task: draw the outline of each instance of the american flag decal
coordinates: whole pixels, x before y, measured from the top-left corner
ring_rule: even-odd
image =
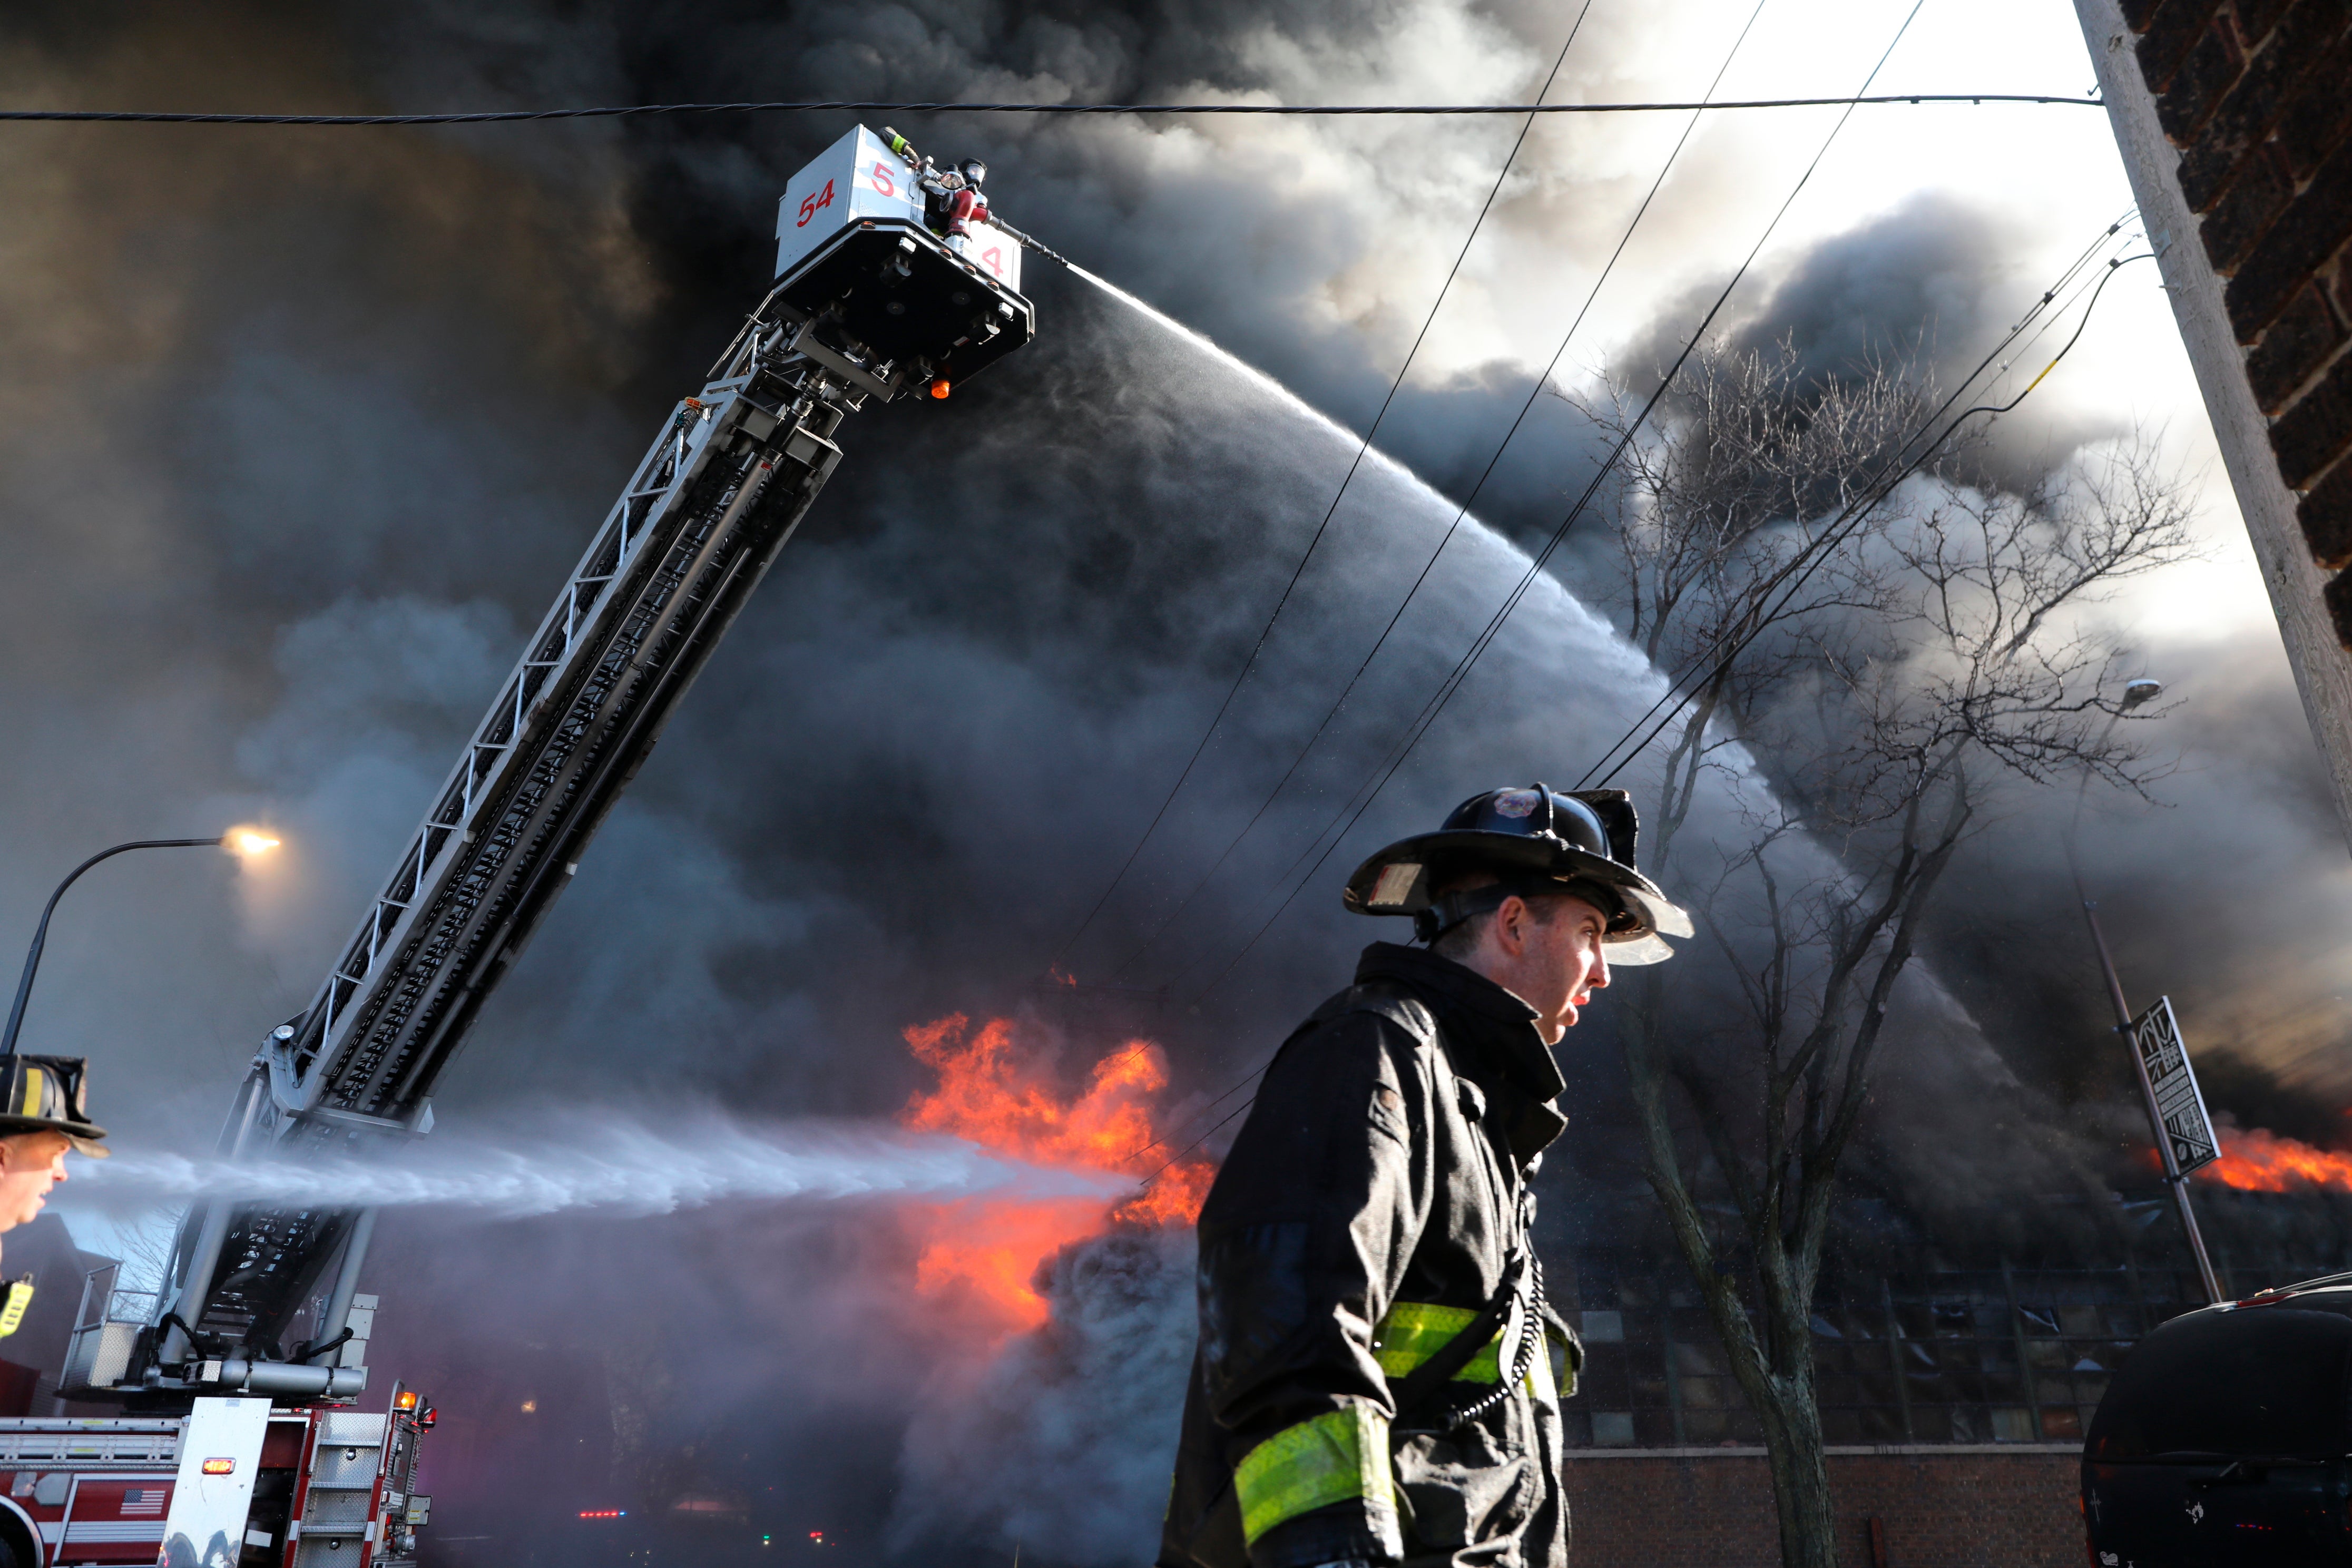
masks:
[[[161,1487],[129,1487],[123,1492],[120,1516],[126,1518],[162,1518],[167,1496],[167,1489]]]

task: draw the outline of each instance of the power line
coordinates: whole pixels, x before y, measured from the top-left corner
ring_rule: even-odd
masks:
[[[2112,259],[2099,278],[2074,332],[2034,380],[2006,405],[1975,405],[1956,416],[1937,437],[1882,484],[1875,485],[1838,521],[1844,526],[1823,537],[1832,542],[1849,535],[1869,513],[1948,443],[1962,421],[1979,413],[1997,416],[2016,408],[2078,343],[2106,283],[2124,264],[2154,257],[2151,251],[2129,258]],[[1759,616],[1658,721],[1655,726],[1597,782],[1604,786],[1666,729],[1696,693],[1718,676],[1779,616],[1824,556],[1817,555],[1789,584],[1769,614]]]
[[[1519,411],[1400,604],[1315,731],[1251,816],[1195,885],[1144,941],[1125,956],[1112,973],[1114,978],[1153,945],[1211,882],[1227,860],[1262,820],[1333,723],[1423,588],[1546,386],[1702,118],[1694,112],[1603,266],[1544,370],[1532,385]],[[1706,90],[1709,97],[1721,82],[1769,0],[1760,0],[1727,53]]]
[[[2119,231],[2129,215],[2128,210],[2089,244],[2054,281],[1948,395],[1893,451],[1888,461],[1896,460],[1932,428],[1936,422],[1963,397],[1980,374],[2012,346],[2025,331],[2035,323],[2061,292],[2065,290],[2107,241]],[[1768,595],[1793,574],[1808,570],[1807,562],[1844,536],[1840,526],[1861,516],[1858,501],[1838,516],[1775,573],[1773,580],[1766,584],[1763,592]],[[1585,788],[1612,759],[1618,749],[1641,731],[1675,696],[1687,676],[1687,672],[1670,680],[1665,690],[1592,763],[1573,787]],[[1738,633],[1727,632],[1716,641],[1713,648],[1686,668],[1696,668],[1728,644]],[[2045,321],[2026,342],[2028,347],[2047,331],[2049,323]],[[1601,782],[1605,783],[1622,768],[1622,762],[1608,768]],[[2072,307],[2073,300],[2080,297],[2080,289],[2058,308],[2060,315]],[[1876,490],[1876,479],[1864,485],[1864,497],[1869,497]],[[1932,446],[1927,449],[1931,453],[1937,448]]]
[[[1531,116],[1518,133],[1475,220],[1343,479],[1240,669],[1174,784],[1098,899],[1049,962],[1048,970],[1057,969],[1117,891],[1181,794],[1257,663],[1274,628],[1328,531],[1402,384],[1436,318],[1534,123]],[[1538,94],[1539,102],[1553,85],[1592,2],[1585,0]]]
[[[1875,483],[1870,488],[1878,494],[1857,504],[1857,508],[1865,512],[1896,485],[1916,469],[1932,454],[1942,447],[1960,421],[1978,413],[1999,414],[2013,410],[2036,388],[2079,342],[2087,327],[2089,319],[2106,284],[2122,266],[2139,260],[2150,258],[2153,253],[2143,253],[2127,258],[2111,258],[2096,276],[2095,283],[2086,285],[2075,294],[2076,299],[2085,290],[2089,296],[2084,314],[2067,341],[2044,368],[2016,396],[2005,404],[1998,405],[1977,405],[1965,410],[1952,420],[1940,436],[1925,448],[1919,457],[1914,459],[1882,486]],[[1964,377],[1953,393],[1921,426],[1922,432],[1929,426],[1964,395],[1966,389],[2003,351],[2015,342],[2020,334],[2040,316],[2043,310],[2074,278],[2096,252],[2104,242],[2119,231],[2122,226],[2121,219],[2105,230],[2067,268],[2052,287],[2042,295],[2033,307],[2029,310],[1968,376]],[[1254,1095],[1251,1100],[1229,1112],[1181,1149],[1171,1159],[1142,1179],[1141,1184],[1146,1186],[1182,1160],[1186,1154],[1198,1148],[1225,1125],[1247,1110],[1254,1101]],[[1263,1065],[1249,1073],[1186,1120],[1195,1121],[1218,1106],[1266,1070],[1266,1066]],[[1604,784],[1642,749],[1638,746],[1633,752],[1630,753],[1600,782]],[[1135,1152],[1139,1155],[1166,1141],[1162,1139],[1143,1146]],[[2048,329],[2050,322],[2046,321],[2029,342],[2037,341]],[[1917,437],[1916,433],[1897,448],[1898,452],[1909,447]],[[1195,994],[1195,1002],[1218,982],[1213,981],[1211,986]],[[1642,720],[1637,720],[1634,727],[1638,729],[1651,716],[1646,713]],[[1282,910],[1277,908],[1275,916],[1268,918],[1267,926]],[[1730,654],[1735,657],[1739,648],[1734,647]],[[1234,963],[1238,963],[1241,954],[1236,954]],[[1229,963],[1224,973],[1229,973],[1234,964]],[[1283,907],[1286,908],[1290,900],[1286,898]],[[1791,592],[1800,584],[1791,584]],[[1258,934],[1262,934],[1265,927],[1261,927]],[[2061,306],[2062,315],[2066,307]],[[1577,787],[1583,787],[1582,780]],[[1223,980],[1222,972],[1217,980]],[[1318,869],[1321,862],[1318,860]],[[1808,546],[1809,551],[1814,547]],[[1295,889],[1292,897],[1296,896]]]
[[[1545,565],[1660,401],[1818,168],[1853,114],[1851,106],[1838,119],[1731,279],[1727,283],[1633,423],[1498,610],[1407,730],[1383,772],[1376,765],[1377,778],[1351,813],[1343,805],[1344,821],[1306,872],[1215,975],[1190,999],[1193,1005],[1224,981],[1309,883],[1402,767],[1540,575]],[[1916,0],[1863,84],[1865,89],[1884,68],[1926,2]],[[1331,830],[1328,823],[1309,847]]]
[[[1204,1105],[1181,1118],[1176,1125],[1170,1131],[1138,1148],[1124,1158],[1129,1160],[1137,1159],[1155,1147],[1162,1146],[1186,1126],[1195,1122],[1265,1071],[1269,1063],[1254,1068],[1219,1095]],[[1196,1139],[1193,1143],[1186,1146],[1186,1150],[1179,1152],[1178,1158],[1181,1158],[1181,1153],[1197,1145],[1202,1140]],[[1227,1118],[1220,1121],[1216,1126],[1222,1126]],[[1213,1132],[1216,1128],[1211,1127],[1210,1132]],[[1160,1170],[1168,1168],[1164,1164]],[[1209,1134],[1203,1133],[1203,1139]],[[1147,1183],[1150,1178],[1145,1177]]]
[[[1254,1096],[1233,1110],[1140,1181],[1138,1186],[1146,1187],[1181,1162],[1187,1155],[1205,1142],[1224,1126],[1249,1110],[1254,1103]],[[1264,1071],[1263,1067],[1249,1076],[1254,1078]],[[1245,1078],[1235,1089],[1249,1081]]]
[[[142,110],[0,110],[0,121],[331,127],[463,125],[653,116],[735,113],[881,112],[1076,115],[1142,114],[1350,117],[1581,114],[1947,104],[2012,104],[2105,107],[2097,97],[2001,93],[1942,93],[1705,101],[1651,101],[1572,104],[1291,105],[1230,103],[1097,103],[900,101],[736,101],[428,113],[353,114],[246,113]]]

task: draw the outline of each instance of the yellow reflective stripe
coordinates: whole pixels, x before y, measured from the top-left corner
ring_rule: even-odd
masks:
[[[1242,1509],[1245,1542],[1252,1543],[1275,1527],[1315,1509],[1358,1498],[1393,1509],[1386,1417],[1365,1405],[1350,1405],[1286,1428],[1250,1450],[1235,1469],[1234,1483]]]
[[[1402,1301],[1394,1302],[1374,1332],[1374,1354],[1385,1375],[1395,1380],[1408,1375],[1465,1329],[1478,1315],[1476,1310],[1430,1304]],[[1498,1356],[1501,1331],[1498,1327],[1494,1340],[1472,1356],[1452,1380],[1492,1384],[1499,1379]]]
[[[23,1090],[16,1114],[28,1117],[39,1117],[45,1095],[45,1076],[41,1068],[26,1067],[23,1074]]]
[[[1431,1304],[1402,1301],[1394,1302],[1374,1332],[1374,1354],[1385,1375],[1392,1380],[1405,1377],[1470,1325],[1478,1314],[1475,1310]],[[1489,1384],[1498,1382],[1501,1331],[1498,1327],[1494,1340],[1475,1352],[1451,1380]],[[1553,1384],[1549,1352],[1533,1358],[1527,1382],[1529,1394],[1537,1393],[1536,1379]],[[1567,1390],[1554,1389],[1554,1397],[1565,1397],[1573,1394],[1575,1373],[1570,1367]]]

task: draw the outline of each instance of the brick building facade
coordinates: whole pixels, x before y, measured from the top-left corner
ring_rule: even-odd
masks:
[[[2182,152],[2177,174],[2184,201],[2199,219],[2198,241],[2223,286],[2223,300],[2283,482],[2299,495],[2298,518],[2315,561],[2332,577],[2326,595],[2340,639],[2352,647],[2352,5],[2326,0],[2124,0],[2124,16],[2137,35],[2135,54],[2166,136]]]
[[[2348,835],[2352,831],[2352,5],[2344,0],[2074,0],[2110,119],[2265,581]]]
[[[1827,1466],[1839,1523],[1838,1561],[1860,1568],[2074,1568],[2084,1561],[2084,1534],[2076,1504],[2078,1453],[2072,1446],[1832,1448]],[[1568,1464],[1567,1490],[1573,1517],[1575,1568],[1658,1568],[1661,1564],[1704,1563],[1709,1568],[1779,1568],[1780,1558],[1769,1473],[1760,1449],[1690,1448],[1580,1453]]]
[[[2165,1196],[2136,1191],[2105,1214],[2059,1196],[2047,1202],[2039,1239],[2016,1258],[1954,1257],[1873,1204],[1847,1206],[1815,1298],[1811,1329],[1818,1392],[1843,1568],[2023,1568],[2085,1561],[2079,1503],[2079,1446],[2115,1370],[2150,1331],[2207,1300]],[[1551,1297],[1582,1338],[1586,1360],[1575,1395],[1563,1405],[1568,1496],[1575,1514],[1574,1568],[1685,1563],[1778,1568],[1777,1513],[1759,1434],[1699,1297],[1633,1201],[1556,1205],[1539,1231]],[[2244,1194],[2219,1188],[2199,1194],[2223,1296],[2232,1299],[2341,1269],[2352,1257],[2352,1194]]]

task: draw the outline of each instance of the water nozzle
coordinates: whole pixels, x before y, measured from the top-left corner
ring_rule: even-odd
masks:
[[[992,215],[989,220],[990,224],[1027,249],[1066,268],[1075,268],[1075,264],[1064,256]]]

